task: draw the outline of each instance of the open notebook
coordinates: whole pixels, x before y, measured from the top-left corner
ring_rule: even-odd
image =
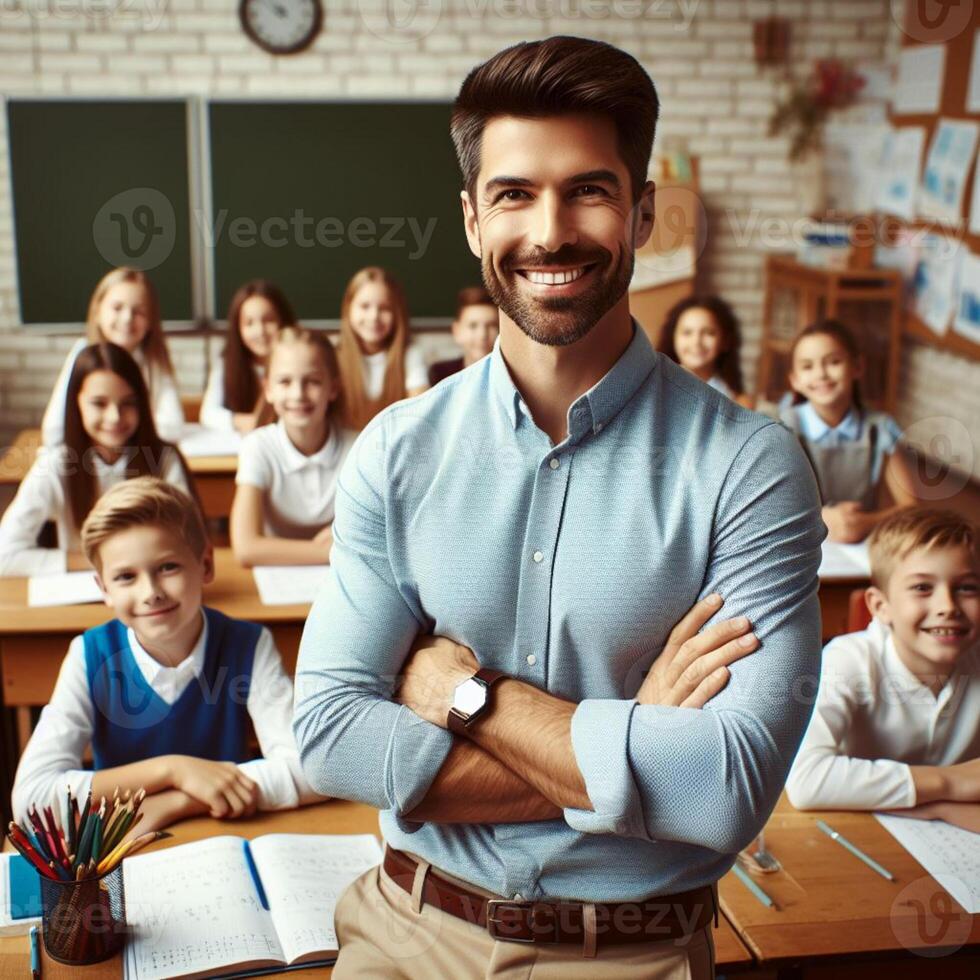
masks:
[[[339,949],[334,928],[334,907],[339,896],[354,879],[381,861],[381,847],[372,835],[331,835],[269,834],[249,842],[259,883],[250,870],[243,838],[231,836],[216,837],[125,859],[124,871],[127,917],[130,933],[126,948],[124,976],[129,980],[226,976],[283,971],[300,965],[332,963]]]

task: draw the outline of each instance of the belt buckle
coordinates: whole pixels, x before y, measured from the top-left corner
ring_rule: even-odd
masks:
[[[492,939],[526,944],[543,943],[555,944],[559,942],[558,933],[558,906],[552,903],[529,900],[509,899],[489,899],[487,903],[487,913],[486,917],[488,933]],[[499,911],[511,911],[523,913],[517,920],[529,935],[525,936],[507,935],[507,927],[515,924],[513,919],[505,920],[498,916]],[[535,926],[535,913],[541,909],[549,909],[552,924],[550,937],[545,938]],[[504,926],[503,932],[497,927]]]

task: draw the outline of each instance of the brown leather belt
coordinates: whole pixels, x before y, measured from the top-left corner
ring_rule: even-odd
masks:
[[[493,899],[469,890],[447,880],[432,869],[426,874],[421,895],[423,902],[470,923],[487,928],[492,938],[512,942],[535,943],[582,943],[589,925],[599,946],[686,940],[718,916],[714,889],[708,886],[673,895],[622,903],[586,903],[575,901]],[[412,895],[418,863],[413,857],[389,847],[385,852],[383,868],[392,881]]]

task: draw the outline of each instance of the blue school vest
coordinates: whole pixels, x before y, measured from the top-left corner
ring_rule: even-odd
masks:
[[[262,627],[227,617],[216,610],[205,608],[207,635],[203,669],[197,680],[191,681],[173,705],[168,705],[150,686],[139,669],[129,645],[126,627],[117,619],[86,631],[83,636],[87,675],[94,710],[93,753],[95,770],[109,768],[167,754],[183,754],[216,761],[244,762],[250,758],[247,745],[249,726],[247,706],[255,648]]]

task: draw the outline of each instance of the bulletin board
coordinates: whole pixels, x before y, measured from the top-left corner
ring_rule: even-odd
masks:
[[[967,96],[974,39],[980,24],[980,4],[971,4],[970,23],[943,43],[945,50],[945,67],[938,112],[919,114],[895,113],[893,106],[888,118],[894,128],[918,126],[925,130],[926,136],[920,168],[920,176],[924,172],[929,146],[940,118],[976,121],[977,115],[967,110]],[[937,334],[919,319],[913,309],[906,310],[905,331],[911,338],[958,355],[980,361],[980,345],[948,328],[944,335]],[[896,226],[931,230],[958,238],[973,255],[980,256],[980,236],[969,233],[968,224],[975,167],[980,154],[976,154],[967,178],[961,214],[962,226],[945,226],[932,219],[914,220],[908,223],[898,218],[889,218]],[[923,5],[917,0],[905,0],[906,29],[901,34],[903,48],[917,45],[938,43],[937,39],[929,38],[929,33],[916,26],[916,20]],[[947,14],[958,9],[955,5],[946,9]]]

